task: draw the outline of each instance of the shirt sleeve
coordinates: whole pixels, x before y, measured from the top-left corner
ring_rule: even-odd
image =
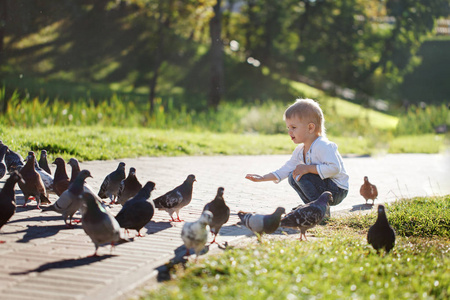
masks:
[[[320,149],[319,150],[321,158],[319,163],[316,168],[321,179],[324,179],[332,177],[340,173],[341,171],[341,164],[338,151],[337,145],[333,143],[329,143]]]
[[[295,169],[297,165],[303,163],[301,152],[303,148],[303,145],[298,145],[295,149],[290,159],[280,168],[272,173],[277,179],[274,183],[278,183],[283,180],[287,178],[291,172]]]

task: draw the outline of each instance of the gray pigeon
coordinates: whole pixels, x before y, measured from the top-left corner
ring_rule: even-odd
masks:
[[[102,184],[98,193],[98,196],[103,199],[110,198],[112,204],[114,204],[118,194],[121,181],[125,179],[126,176],[125,171],[125,162],[120,162],[116,170],[106,176]]]
[[[24,160],[22,156],[18,153],[11,150],[8,146],[4,145],[0,146],[2,147],[6,147],[5,161],[6,167],[9,173],[10,173],[15,170],[21,171],[20,170],[24,165]]]
[[[270,234],[276,231],[280,225],[281,215],[285,213],[285,209],[282,207],[278,207],[274,213],[266,215],[259,214],[247,213],[242,211],[238,212],[238,216],[240,219],[242,224],[256,234],[259,241],[263,234]]]
[[[4,162],[4,160],[6,153],[7,148],[5,147],[0,146],[0,179],[3,178],[6,173],[6,166]]]
[[[27,161],[25,165],[21,168],[20,173],[24,181],[24,182],[19,181],[18,184],[24,195],[24,199],[25,201],[24,206],[26,206],[28,201],[29,197],[34,196],[37,202],[37,208],[40,209],[40,204],[52,203],[49,201],[45,186],[39,174],[34,167],[36,160],[34,152],[31,152]]]
[[[298,207],[293,211],[284,216],[280,224],[281,227],[293,228],[300,229],[301,232],[300,237],[301,241],[303,236],[307,241],[306,234],[307,230],[314,227],[320,223],[324,218],[329,205],[333,200],[332,195],[329,191],[324,191],[317,199],[306,204]]]
[[[17,171],[13,171],[10,176],[6,181],[3,188],[0,192],[0,228],[2,228],[14,214],[16,209],[15,193],[14,189],[16,182],[22,181],[22,177]],[[0,243],[4,243],[4,241],[0,241]]]
[[[183,226],[181,234],[181,237],[185,245],[187,250],[185,255],[189,256],[191,247],[193,248],[197,258],[204,247],[208,239],[210,229],[209,226],[210,222],[212,221],[213,215],[210,211],[204,211],[200,217],[197,221],[193,222],[186,222]]]
[[[75,158],[70,158],[69,162],[66,164],[69,164],[71,167],[72,168],[71,173],[70,183],[72,183],[75,179],[80,171],[80,168],[78,160]]]
[[[142,186],[142,185],[138,180],[136,176],[136,169],[132,167],[131,167],[129,171],[129,173],[128,177],[124,180],[122,180],[120,185],[118,194],[117,201],[119,204],[123,205],[125,204],[127,200],[133,197],[141,190]]]
[[[67,190],[70,184],[69,178],[66,171],[66,168],[64,159],[60,157],[58,157],[54,160],[53,164],[55,164],[56,168],[53,181],[53,189],[55,193],[59,196],[66,190]]]
[[[97,251],[100,245],[103,244],[110,243],[113,248],[114,243],[123,240],[123,237],[121,233],[121,229],[119,224],[112,214],[108,212],[96,198],[90,193],[82,193],[81,197],[86,204],[86,209],[82,213],[82,227],[87,235],[90,237],[95,246],[95,253],[91,256],[97,256]]]
[[[215,240],[221,228],[229,219],[230,213],[230,208],[226,205],[223,197],[224,189],[223,187],[219,187],[216,194],[215,199],[205,205],[203,211],[209,210],[213,214],[213,218],[210,224],[211,232],[214,236],[213,240],[210,244],[215,243]]]
[[[150,200],[151,192],[154,190],[155,184],[154,182],[148,181],[142,189],[131,199],[127,201],[119,212],[115,217],[119,224],[121,228],[137,230],[138,234],[137,236],[141,236],[140,231],[152,218],[154,214],[154,209],[152,201]]]
[[[385,249],[386,253],[389,253],[393,246],[394,248],[396,235],[394,229],[390,225],[387,219],[384,205],[379,204],[378,207],[378,216],[375,224],[371,226],[369,230],[367,235],[367,239],[368,243],[372,245],[375,250],[379,253],[381,249]]]
[[[72,218],[74,214],[78,211],[83,203],[80,197],[84,189],[85,178],[92,177],[90,172],[87,170],[82,170],[78,175],[74,182],[70,185],[68,189],[62,193],[56,202],[49,206],[42,208],[42,211],[54,211],[62,214],[65,223],[67,227],[72,227]],[[68,219],[69,217],[69,223]]]
[[[191,174],[187,178],[183,183],[172,190],[154,200],[155,207],[161,210],[167,211],[174,222],[181,222],[184,221],[180,219],[179,214],[180,209],[189,204],[192,198],[193,184],[196,180],[195,175]],[[173,219],[173,215],[174,211],[177,215],[177,219]]]
[[[47,151],[45,150],[41,150],[40,158],[38,163],[40,167],[44,170],[49,174],[52,175],[52,173],[49,167],[47,157]]]

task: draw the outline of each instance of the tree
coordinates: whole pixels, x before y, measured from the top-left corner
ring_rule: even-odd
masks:
[[[211,41],[210,56],[210,69],[211,75],[210,90],[208,102],[208,106],[212,108],[217,108],[220,102],[223,93],[224,87],[223,54],[223,43],[221,35],[222,29],[222,21],[221,0],[217,0],[216,4],[213,7],[214,15],[210,21],[210,37]]]

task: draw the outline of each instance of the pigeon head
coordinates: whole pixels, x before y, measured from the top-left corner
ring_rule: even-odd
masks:
[[[186,182],[191,183],[191,184],[196,181],[195,175],[191,174],[190,174],[185,181]]]
[[[143,188],[149,191],[150,192],[154,190],[155,188],[155,183],[151,181],[148,181]]]
[[[41,157],[42,158],[46,158],[47,156],[47,151],[45,150],[41,150],[40,158]]]
[[[320,195],[318,199],[321,201],[319,202],[324,202],[330,204],[333,202],[333,198],[331,192],[327,191],[324,192]]]
[[[368,176],[364,176],[364,182],[368,182]]]
[[[281,216],[281,215],[286,213],[285,210],[285,208],[281,207],[279,207],[275,210],[274,215],[278,215]]]
[[[125,170],[125,165],[127,165],[123,162],[120,162],[118,166],[118,169],[121,170]]]
[[[68,164],[72,167],[78,165],[79,163],[77,159],[75,158],[70,158],[67,164]]]
[[[203,224],[209,225],[211,222],[213,218],[213,214],[209,211],[207,210],[203,212],[199,220],[200,223]]]
[[[223,187],[219,187],[217,191],[217,196],[223,197],[224,192],[224,188]]]
[[[56,166],[63,165],[64,165],[65,162],[64,161],[61,157],[57,157],[54,161],[53,164],[58,165]]]
[[[380,204],[378,206],[378,215],[385,215],[385,209],[384,205]]]
[[[136,171],[137,170],[133,167],[130,167],[129,171],[129,175],[135,175]]]
[[[89,170],[81,170],[77,177],[79,177],[83,179],[83,180],[89,177],[93,178]]]

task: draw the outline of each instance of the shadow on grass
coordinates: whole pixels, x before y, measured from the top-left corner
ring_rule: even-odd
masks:
[[[37,268],[23,272],[13,272],[9,275],[24,275],[35,272],[40,273],[49,270],[54,269],[58,269],[73,268],[91,264],[97,262],[116,256],[117,255],[110,255],[96,256],[91,256],[83,258],[77,259],[68,259],[47,263],[42,265]]]
[[[353,205],[351,210],[350,211],[350,212],[359,211],[372,210],[373,206],[372,204],[359,204],[357,205]]]

